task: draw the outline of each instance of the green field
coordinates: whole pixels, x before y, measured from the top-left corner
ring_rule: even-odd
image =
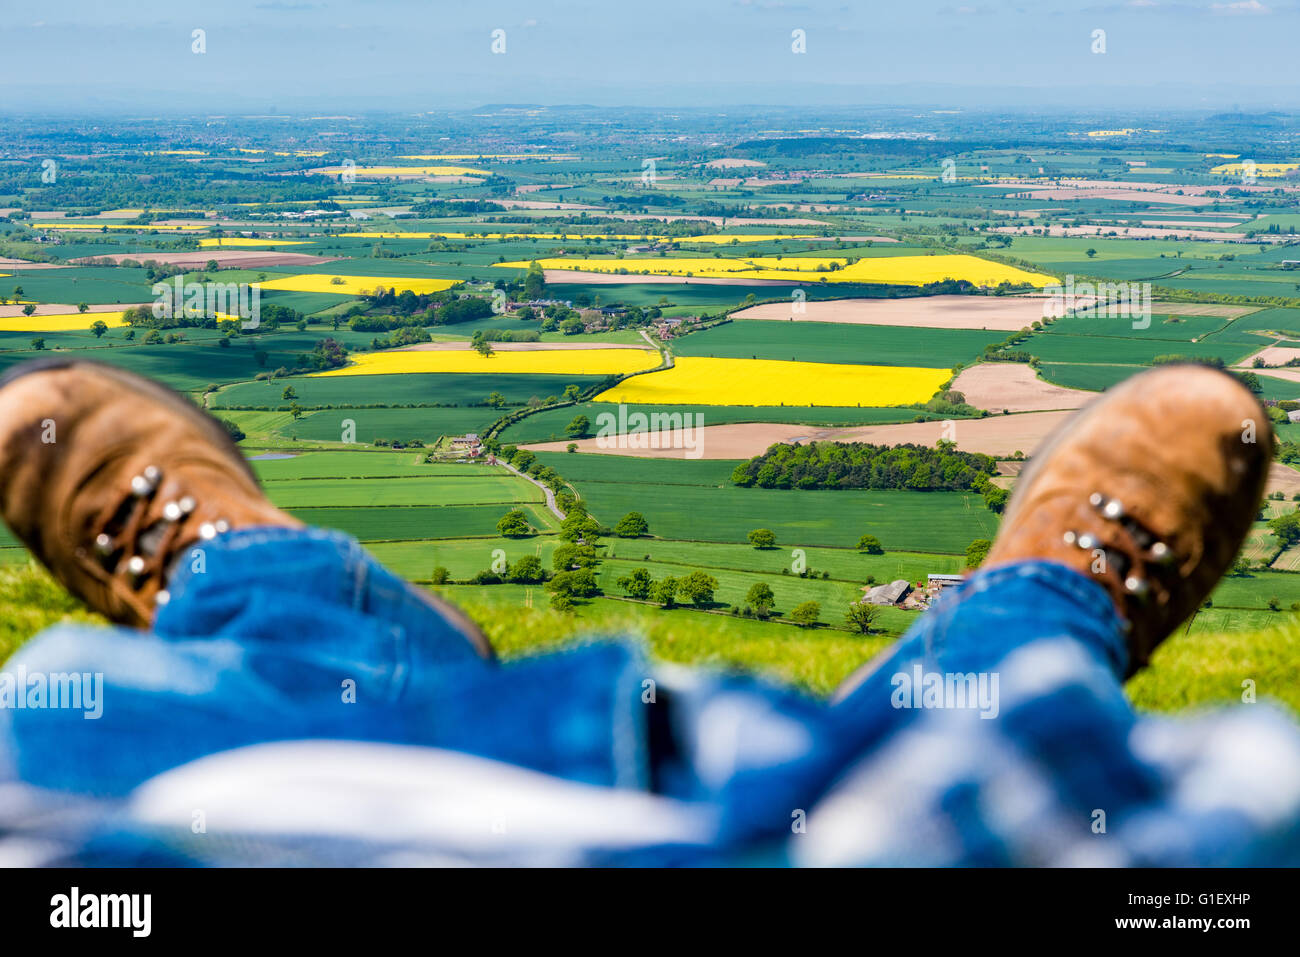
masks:
[[[673,344],[677,355],[928,367],[950,367],[973,360],[989,345],[1005,338],[1004,333],[978,331],[835,323],[744,320],[724,324],[693,334]]]
[[[627,404],[627,415],[688,413],[703,418],[691,420],[707,426],[743,422],[786,422],[819,426],[863,425],[914,421],[919,416],[929,420],[939,420],[946,417],[910,407],[879,407],[735,406],[674,406],[639,404]],[[591,423],[590,434],[596,434],[603,426],[598,417],[603,414],[615,417],[604,421],[616,428],[618,424],[618,407],[605,402],[587,402],[530,415],[503,429],[502,440],[511,444],[528,444],[571,439],[565,429],[577,414],[586,415]]]
[[[329,336],[354,355],[373,351],[387,335],[464,341],[479,333],[535,333],[550,344],[658,343],[677,356],[950,368],[975,361],[1008,332],[737,319],[694,332],[659,324],[662,317],[720,318],[752,302],[915,295],[932,289],[815,281],[778,285],[541,281],[498,263],[569,256],[631,265],[665,256],[885,257],[959,252],[1084,281],[1152,281],[1157,308],[1149,327],[1087,315],[1051,321],[1018,344],[1046,382],[1099,392],[1173,354],[1236,364],[1270,343],[1300,347],[1300,294],[1294,193],[1245,190],[1198,198],[1200,187],[1233,185],[1211,171],[1215,154],[1261,148],[1293,160],[1285,131],[1188,113],[1161,117],[1158,132],[1095,139],[1084,133],[1119,117],[1047,115],[990,125],[977,113],[909,109],[883,114],[792,112],[583,116],[493,108],[483,113],[373,118],[281,115],[132,121],[107,128],[32,115],[14,124],[7,186],[0,186],[0,258],[50,260],[58,269],[0,265],[0,295],[46,305],[149,303],[153,281],[173,268],[76,264],[74,258],[126,253],[141,263],[221,235],[299,240],[284,250],[339,258],[314,265],[179,267],[186,281],[249,282],[298,273],[460,281],[452,292],[400,297],[269,290],[262,302],[312,315],[249,333],[159,324],[180,342],[144,345],[148,324],[95,337],[88,327],[41,334],[0,330],[0,372],[32,357],[93,357],[158,379],[202,402],[246,434],[243,445],[271,500],[305,522],[353,533],[399,575],[425,585],[444,567],[454,583],[439,590],[466,605],[506,655],[530,654],[592,633],[640,635],[660,658],[770,673],[822,694],[916,620],[916,612],[884,608],[870,638],[844,631],[843,612],[872,583],[962,571],[968,543],[996,535],[999,519],[974,492],[742,489],[729,482],[737,462],[540,452],[535,463],[558,472],[561,503],[572,490],[605,526],[636,510],[648,519],[651,534],[635,539],[601,536],[596,574],[605,594],[558,613],[543,586],[464,584],[495,563],[536,555],[549,570],[562,528],[539,486],[483,461],[456,463],[444,437],[484,432],[504,414],[536,409],[503,431],[502,445],[570,441],[569,422],[584,414],[591,437],[618,406],[592,401],[547,407],[570,386],[599,388],[603,377],[492,374],[290,375]],[[1298,704],[1293,605],[1299,596],[1300,560],[1258,521],[1242,554],[1258,568],[1227,578],[1130,688],[1141,707],[1165,711],[1239,695],[1240,674],[1257,675],[1262,690]],[[28,564],[12,534],[0,530],[0,657],[56,616],[88,617]],[[704,425],[774,421],[815,428],[949,418],[917,408],[807,408],[774,393],[768,407],[635,405],[627,413],[700,414]],[[472,162],[493,178],[343,180],[309,171],[353,156],[360,165],[391,165],[433,150],[472,156],[478,149],[541,154],[525,160]],[[659,579],[704,570],[719,581],[712,609],[664,609],[622,599],[617,579],[640,566]],[[781,613],[806,600],[821,603],[821,628],[729,616],[757,581],[771,585]],[[1129,186],[1153,181],[1183,192],[1033,198],[1024,182],[1060,184],[1074,177]],[[111,209],[119,226],[139,211],[144,219],[125,230],[33,230],[42,210],[79,220]],[[1114,230],[1162,225],[1212,231],[1197,240],[1114,235]],[[33,175],[31,157],[62,156],[67,176],[48,184]],[[537,534],[503,539],[496,523],[518,506]],[[1300,398],[1300,385],[1261,373],[1265,400]],[[151,228],[147,219],[175,215],[198,223],[193,235]],[[340,232],[471,233],[462,239],[343,236]],[[652,191],[638,182],[642,160],[653,155],[662,175]],[[776,532],[777,548],[753,549],[746,535],[761,526]],[[854,546],[868,532],[882,540],[885,555],[861,555]],[[577,233],[573,238],[499,238],[483,232]],[[1194,314],[1204,305],[1248,310],[1238,319]],[[960,179],[944,182],[939,165],[951,153]],[[480,300],[472,312],[446,308],[455,296]],[[816,233],[820,238],[755,240],[770,233]],[[1079,225],[1098,234],[1065,238],[1050,233]],[[738,239],[714,245],[694,235],[721,232]],[[267,150],[254,159],[234,152],[250,143]],[[398,452],[377,443],[421,444]],[[1278,432],[1300,440],[1300,424]]]
[[[530,399],[562,395],[566,386],[573,383],[583,388],[600,383],[600,377],[582,376],[462,374],[394,374],[389,375],[323,377],[298,377],[242,383],[223,389],[213,398],[212,407],[287,408],[290,402],[281,398],[284,388],[291,384],[299,397],[295,400],[303,409],[328,408],[354,408],[368,406],[463,406],[482,405],[490,392],[500,392],[510,404],[522,405]]]

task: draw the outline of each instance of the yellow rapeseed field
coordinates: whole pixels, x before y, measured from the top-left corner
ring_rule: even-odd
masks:
[[[307,240],[259,239],[239,237],[229,238],[206,238],[199,240],[200,248],[228,248],[309,244]]]
[[[122,311],[113,312],[79,313],[6,317],[0,317],[0,331],[9,332],[47,332],[77,330],[88,330],[96,320],[102,320],[110,329],[124,326]]]
[[[359,295],[368,294],[378,287],[395,290],[398,294],[409,289],[418,295],[441,291],[460,284],[460,280],[364,276],[336,276],[326,273],[293,275],[261,282],[259,287],[264,291],[284,291],[334,293],[348,295]]]
[[[855,406],[885,406],[926,402],[952,376],[949,369],[699,357],[678,357],[671,369],[630,378],[596,397],[598,402],[680,405],[722,405],[745,406],[776,405]]]
[[[838,257],[758,257],[708,258],[668,257],[637,259],[583,258],[557,257],[538,260],[543,269],[639,274],[794,281],[798,282],[875,283],[916,286],[945,279],[966,280],[981,286],[995,286],[1004,281],[1042,288],[1055,282],[1054,278],[968,255],[935,255],[931,256],[898,256],[861,258],[855,264]],[[496,264],[503,268],[528,268],[529,262],[518,261]]]
[[[597,348],[592,349],[519,350],[498,351],[487,358],[472,350],[404,350],[355,354],[353,364],[342,368],[313,374],[319,376],[376,375],[415,373],[479,373],[508,374],[600,375],[623,374],[655,367],[661,361],[658,352],[640,349]]]
[[[1254,174],[1260,177],[1280,177],[1300,168],[1300,163],[1254,163]],[[1235,162],[1214,166],[1211,171],[1213,174],[1234,176],[1241,175],[1246,167],[1245,163]]]
[[[352,172],[359,177],[373,178],[379,177],[414,176],[460,176],[491,177],[491,172],[462,166],[444,165],[432,166],[390,166],[358,167],[352,168]],[[325,168],[317,171],[329,175],[337,175],[346,171],[343,166]]]

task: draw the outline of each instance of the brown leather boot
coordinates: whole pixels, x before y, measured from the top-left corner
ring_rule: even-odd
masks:
[[[1126,380],[1083,409],[1037,451],[1019,479],[984,567],[1035,559],[1056,561],[1087,574],[1106,588],[1129,627],[1130,675],[1146,664],[1153,649],[1202,603],[1236,556],[1258,510],[1273,449],[1273,436],[1268,417],[1255,398],[1232,376],[1202,365],[1163,366]]]
[[[222,425],[180,395],[152,381],[109,365],[81,360],[54,358],[23,363],[0,378],[0,513],[9,526],[65,587],[95,610],[117,622],[144,628],[152,621],[156,607],[168,600],[166,578],[174,558],[190,545],[234,529],[257,526],[302,527],[301,522],[270,504],[250,468]],[[483,657],[492,655],[487,639],[462,613],[433,596],[418,592],[432,607],[455,623]]]

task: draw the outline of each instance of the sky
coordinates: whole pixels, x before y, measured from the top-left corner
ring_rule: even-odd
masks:
[[[830,106],[1026,107],[1300,108],[1300,78],[1294,47],[1300,34],[1300,0],[1124,0],[1098,3],[901,0],[846,3],[814,0],[481,0],[63,0],[57,3],[0,0],[0,112],[123,112],[437,110],[501,103],[622,105],[669,108],[747,104]]]

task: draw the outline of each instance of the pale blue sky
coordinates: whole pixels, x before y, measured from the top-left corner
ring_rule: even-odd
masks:
[[[998,107],[1020,105],[1219,107],[1226,105],[1300,107],[1300,71],[1294,50],[1300,34],[1298,0],[1126,0],[1090,3],[899,0],[894,2],[747,0],[477,0],[471,3],[413,0],[68,0],[55,3],[0,0],[4,64],[0,71],[0,112],[14,109],[279,110],[435,109],[495,102],[626,104],[673,107],[746,103],[856,105],[903,103]],[[191,31],[206,30],[207,54],[191,53]],[[506,30],[506,54],[491,53],[491,31]],[[805,30],[807,53],[791,53],[791,31]],[[1091,53],[1095,29],[1106,30],[1106,54]]]

